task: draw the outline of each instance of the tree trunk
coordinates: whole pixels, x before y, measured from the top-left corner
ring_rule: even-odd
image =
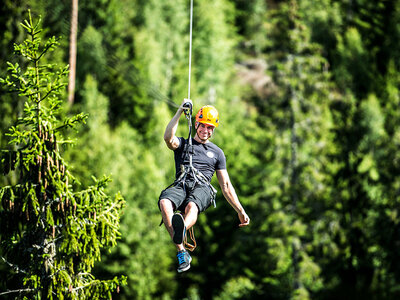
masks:
[[[78,15],[78,0],[72,0],[71,24],[70,39],[70,50],[69,63],[70,71],[69,75],[68,96],[68,101],[71,106],[74,102],[75,85],[76,63],[76,52],[77,44],[76,46],[77,37]]]

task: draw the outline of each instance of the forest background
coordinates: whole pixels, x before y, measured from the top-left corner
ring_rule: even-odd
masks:
[[[398,299],[400,295],[400,263],[398,252],[400,244],[399,205],[400,135],[400,0],[336,0],[298,0],[284,1],[210,0],[194,1],[192,76],[191,96],[195,110],[206,104],[214,105],[219,109],[221,122],[212,140],[224,150],[231,179],[242,203],[251,219],[250,227],[239,229],[237,215],[218,192],[216,207],[201,215],[195,229],[198,246],[193,255],[192,268],[186,273],[177,275],[175,251],[164,228],[159,226],[160,217],[157,202],[160,191],[174,180],[173,156],[163,143],[164,128],[188,91],[189,1],[131,0],[80,0],[78,10],[76,84],[73,104],[65,91],[65,114],[80,112],[89,113],[88,124],[69,134],[77,143],[63,150],[69,167],[84,187],[91,184],[91,176],[112,175],[109,190],[113,193],[120,191],[127,202],[121,222],[121,238],[111,253],[106,252],[95,268],[97,276],[107,278],[122,274],[128,276],[128,285],[121,288],[115,299]],[[34,18],[41,16],[45,37],[62,36],[61,44],[48,60],[59,65],[68,65],[71,21],[71,1],[39,0],[3,0],[0,6],[0,77],[4,76],[8,61],[13,61],[13,44],[26,39],[21,24],[30,9]],[[6,132],[22,113],[24,99],[1,91],[0,100],[1,148],[7,147]],[[188,130],[183,117],[177,134],[186,137]],[[6,278],[9,267],[0,260],[0,278]],[[0,184],[12,184],[13,178],[1,176]],[[0,280],[0,291],[6,290],[6,281]]]

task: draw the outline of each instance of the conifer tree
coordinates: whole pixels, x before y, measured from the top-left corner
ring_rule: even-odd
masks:
[[[43,57],[58,46],[58,40],[54,37],[43,44],[41,40],[40,20],[34,23],[29,12],[29,19],[22,24],[29,37],[21,44],[14,46],[15,53],[24,59],[27,67],[23,68],[17,63],[8,63],[9,75],[0,80],[8,91],[17,93],[21,97],[26,99],[24,113],[15,126],[11,127],[7,135],[10,139],[9,148],[1,151],[0,172],[12,178],[10,185],[0,187],[0,252],[2,261],[9,269],[7,278],[1,278],[7,291],[0,291],[0,295],[22,299],[98,299],[111,298],[111,293],[119,290],[119,286],[127,281],[124,276],[110,280],[98,280],[92,274],[94,263],[99,260],[101,249],[115,245],[119,235],[119,220],[124,201],[119,193],[113,198],[104,193],[110,178],[94,179],[94,185],[80,191],[73,191],[78,182],[69,171],[67,163],[63,159],[60,147],[70,143],[63,135],[66,129],[75,127],[88,117],[83,113],[60,120],[63,93],[68,72],[68,67],[59,68],[54,65],[42,63]]]

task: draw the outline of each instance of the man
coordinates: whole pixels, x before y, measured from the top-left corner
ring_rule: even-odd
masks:
[[[226,167],[226,160],[223,151],[209,140],[219,123],[218,111],[212,106],[203,106],[196,115],[195,130],[195,136],[192,140],[192,149],[187,149],[187,142],[184,138],[175,136],[182,112],[192,106],[192,101],[185,99],[167,126],[164,135],[164,139],[168,148],[174,151],[176,174],[177,179],[174,185],[162,191],[159,200],[159,207],[161,211],[163,221],[178,251],[178,272],[184,272],[190,268],[191,257],[184,247],[183,243],[186,232],[195,224],[199,213],[206,210],[214,200],[215,194],[210,183],[212,177],[215,172],[224,196],[237,213],[240,221],[239,227],[249,225],[250,220],[239,200],[230,180]],[[190,167],[190,153],[192,157],[192,164],[194,171]],[[184,214],[175,213],[178,209]],[[185,166],[187,171],[180,166]]]

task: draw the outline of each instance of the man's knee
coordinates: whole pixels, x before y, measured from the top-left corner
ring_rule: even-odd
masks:
[[[159,202],[159,204],[160,210],[164,211],[166,210],[170,210],[172,209],[173,211],[173,204],[171,200],[167,199],[161,199]]]
[[[191,213],[189,212],[193,212],[198,213],[199,211],[198,207],[195,203],[191,201],[191,202],[188,203],[185,209],[186,214]]]

